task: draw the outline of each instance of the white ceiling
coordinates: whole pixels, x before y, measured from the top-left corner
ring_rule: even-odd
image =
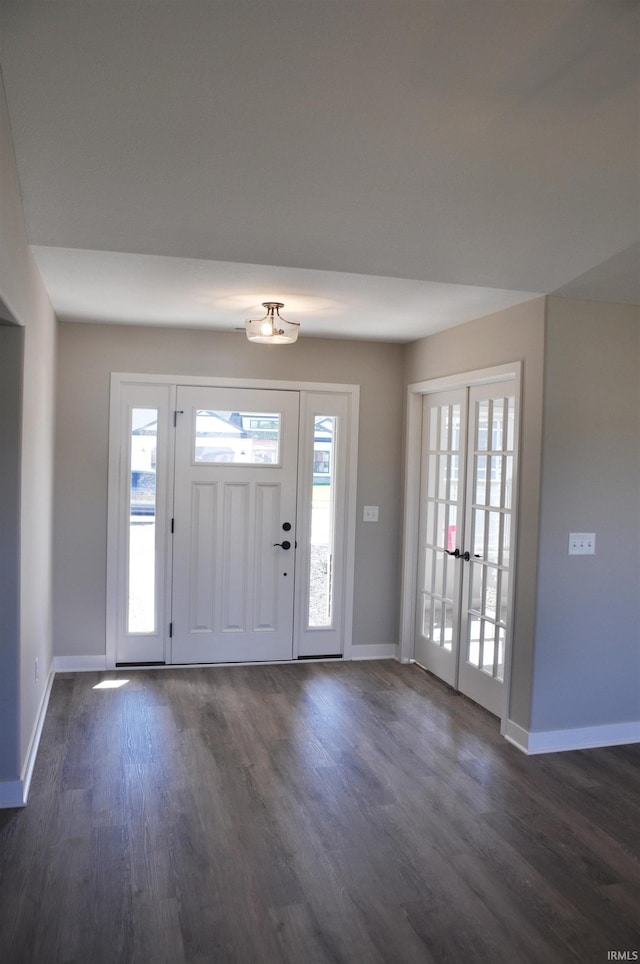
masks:
[[[57,312],[62,319],[234,329],[265,300],[285,301],[284,315],[302,322],[302,334],[407,341],[546,293],[610,301],[640,302],[640,199],[638,167],[640,136],[638,0],[292,0],[41,2],[2,0],[0,50],[30,243]]]

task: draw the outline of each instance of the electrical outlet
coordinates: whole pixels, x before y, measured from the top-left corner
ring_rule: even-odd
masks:
[[[569,540],[568,555],[595,555],[595,533],[569,533]]]
[[[363,517],[363,522],[378,522],[379,516],[379,506],[364,506]]]

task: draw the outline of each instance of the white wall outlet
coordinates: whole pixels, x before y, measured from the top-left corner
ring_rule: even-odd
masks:
[[[595,555],[595,533],[569,533],[569,542],[568,555]]]
[[[363,522],[377,522],[379,519],[379,506],[364,506],[363,517]]]

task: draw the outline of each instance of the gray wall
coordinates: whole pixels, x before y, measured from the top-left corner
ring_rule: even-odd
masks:
[[[548,298],[541,510],[534,678],[531,730],[542,731],[640,720],[640,312],[634,307]],[[567,553],[569,531],[596,532],[596,556],[570,558]]]
[[[75,323],[59,325],[55,504],[54,645],[55,655],[103,655],[105,651],[108,426],[110,373],[115,371],[360,384],[361,388],[354,615],[354,644],[393,644],[397,643],[401,476],[402,463],[403,349],[399,345],[304,338],[304,332],[297,344],[278,349],[249,344],[243,334]],[[380,505],[380,523],[362,523],[362,504]]]
[[[545,301],[541,298],[420,340],[405,347],[405,384],[518,361],[523,361],[517,557],[511,691],[509,718],[525,729],[529,728],[535,616],[535,598],[541,444],[544,349]]]
[[[20,404],[12,407],[13,428],[5,427],[15,445],[21,444],[19,453],[9,450],[2,453],[11,462],[20,459],[20,496],[19,549],[4,564],[20,575],[19,637],[2,643],[14,652],[19,675],[19,696],[16,700],[15,678],[4,679],[0,685],[0,699],[7,697],[15,711],[13,725],[2,731],[2,744],[17,746],[18,767],[0,773],[0,780],[16,781],[22,771],[44,696],[51,662],[51,569],[55,344],[55,317],[26,240],[20,192],[2,80],[0,75],[0,308],[4,317],[24,328],[24,354],[20,374],[22,389]],[[40,668],[39,681],[34,679],[34,664],[37,657]]]
[[[0,319],[0,454],[0,587],[0,733],[4,735],[0,743],[0,779],[15,777],[19,768],[17,730],[19,679],[19,622],[20,616],[19,527],[21,459],[22,379],[24,332],[23,328],[3,326]]]

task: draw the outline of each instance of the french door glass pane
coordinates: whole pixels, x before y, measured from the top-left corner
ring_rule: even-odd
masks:
[[[485,554],[484,536],[485,532],[485,512],[474,508],[473,513],[473,554],[484,558]]]
[[[274,465],[280,465],[279,449],[280,445],[281,419],[280,413],[243,412],[196,410],[193,458],[195,463],[220,463]]]
[[[433,600],[432,604],[433,610],[433,618],[432,641],[437,644],[441,644],[441,631],[442,627],[441,618],[441,602],[438,600]]]
[[[156,512],[156,487],[157,409],[133,408],[131,412],[130,431],[130,484],[129,507],[128,570],[127,633],[154,633],[156,629],[156,573],[155,554],[156,532],[155,520]]]
[[[481,619],[475,615],[469,618],[469,633],[467,649],[467,662],[476,667],[479,667],[480,663]]]
[[[426,545],[434,545],[436,537],[435,533],[435,529],[436,503],[430,500],[427,504],[427,514],[425,538]]]
[[[426,548],[424,551],[424,582],[423,589],[427,592],[431,593],[433,590],[433,577],[435,569],[434,562],[434,554],[432,548]]]
[[[499,451],[503,449],[503,419],[504,411],[503,400],[499,399],[492,402],[492,439],[491,446],[494,451]]]
[[[487,455],[475,455],[475,500],[476,504],[482,505],[486,504],[487,461]]]
[[[488,434],[489,412],[489,401],[482,401],[478,403],[477,422],[476,450],[481,451],[485,451],[488,447]]]
[[[313,479],[312,494],[308,624],[309,628],[330,627],[332,623],[333,595],[334,519],[335,487],[335,462],[337,418],[332,416],[314,415]]]
[[[422,635],[427,639],[432,639],[432,597],[426,594],[423,598],[423,610]]]
[[[449,464],[449,457],[447,454],[443,454],[438,457],[439,463],[439,475],[438,498],[443,500],[447,498],[449,473],[450,469]]]
[[[494,671],[495,641],[495,631],[496,627],[493,623],[485,621],[484,625],[481,668],[485,672],[492,676]]]
[[[452,651],[453,637],[453,604],[448,602],[445,604],[444,623],[444,630],[442,642],[443,648],[449,651]]]
[[[514,448],[515,409],[515,401],[513,397],[509,397],[507,400],[508,406],[507,413],[508,411],[507,418],[506,449],[511,452]]]
[[[502,623],[506,623],[508,613],[509,593],[509,574],[508,570],[504,570],[501,572],[500,585],[500,599],[499,618]]]
[[[497,586],[498,570],[492,567],[485,567],[485,585],[484,604],[483,608],[485,615],[492,619],[496,619],[497,591]]]
[[[490,459],[490,506],[501,506],[502,488],[502,480],[503,456],[493,455]]]
[[[505,642],[505,629],[499,628],[497,633],[498,643],[495,676],[498,680],[503,681],[504,679],[504,664]]]
[[[449,406],[442,406],[440,409],[441,416],[440,423],[440,450],[446,450],[449,448],[449,429],[450,411]]]
[[[501,514],[497,511],[492,511],[484,513],[488,520],[488,536],[486,550],[486,562],[498,563],[498,559],[500,544],[500,520]]]

